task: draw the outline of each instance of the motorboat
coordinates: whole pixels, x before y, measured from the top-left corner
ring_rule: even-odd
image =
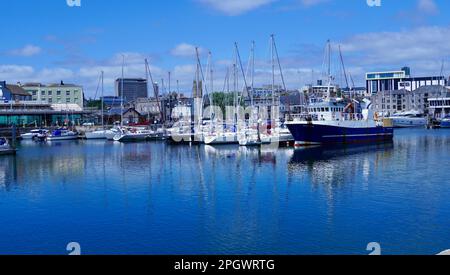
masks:
[[[450,128],[450,116],[448,116],[446,117],[441,120],[440,127],[443,128]]]
[[[406,128],[425,127],[427,124],[427,119],[422,113],[414,111],[408,111],[410,112],[397,113],[388,118],[391,119],[393,123],[394,128]]]
[[[20,136],[22,140],[35,140],[40,136],[49,134],[49,130],[43,129],[34,129],[36,130],[31,130],[30,132],[23,134]]]
[[[12,147],[9,143],[8,139],[4,138],[5,137],[0,137],[0,155],[11,155],[16,154],[16,149]]]
[[[65,129],[56,129],[58,130],[54,130],[50,135],[49,134],[46,138],[47,141],[57,141],[72,140],[76,140],[79,138],[79,134],[76,132]]]
[[[107,130],[103,129],[104,130],[97,130],[89,132],[86,132],[85,135],[86,139],[90,140],[99,139],[108,139],[108,137],[112,136],[111,139],[113,139],[115,135],[119,132],[111,130]]]
[[[140,128],[133,128],[135,127],[126,128],[124,127],[119,129],[119,133],[115,135],[113,139],[114,141],[123,142],[144,141],[150,139],[150,137],[153,133],[153,131]]]
[[[235,144],[239,144],[238,136],[236,132],[219,132],[217,133],[210,133],[205,135],[204,138],[204,143],[207,145],[216,145]]]

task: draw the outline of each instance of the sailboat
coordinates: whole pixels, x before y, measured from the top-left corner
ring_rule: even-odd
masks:
[[[271,35],[271,56],[272,78],[272,110],[276,111],[272,113],[272,121],[275,121],[275,125],[271,125],[271,131],[267,131],[266,133],[260,133],[260,127],[261,121],[257,117],[258,124],[256,133],[250,129],[244,129],[240,136],[241,137],[239,142],[241,146],[254,146],[273,143],[284,145],[288,145],[295,140],[289,130],[275,117],[277,113],[275,107],[277,106],[276,102],[275,79],[275,57],[276,57],[280,74],[284,89],[286,92],[286,87],[277,49],[274,35]],[[250,97],[252,106],[254,109],[252,95],[253,97],[254,59],[254,44],[252,50],[252,87],[251,85],[252,92]],[[279,95],[278,97],[278,109],[281,104]],[[259,109],[257,113],[259,114]]]
[[[106,130],[104,124],[104,77],[104,73],[102,70],[101,75],[101,103],[101,115],[102,125],[101,129],[89,132],[86,132],[85,135],[86,139],[90,140],[97,139],[107,139],[107,137],[113,135],[113,136],[117,134],[115,131],[110,130]]]
[[[235,144],[239,144],[238,125],[238,115],[237,111],[239,103],[238,88],[238,63],[242,74],[244,79],[245,89],[248,89],[245,74],[243,69],[239,51],[237,43],[235,43],[235,47],[234,62],[232,66],[233,70],[234,92],[233,91],[234,99],[234,104],[233,123],[231,128],[224,129],[220,132],[212,131],[204,136],[204,143],[207,145],[218,145]],[[229,83],[229,74],[227,74],[226,83]],[[214,129],[215,127],[211,128]],[[229,87],[228,90],[229,93]]]

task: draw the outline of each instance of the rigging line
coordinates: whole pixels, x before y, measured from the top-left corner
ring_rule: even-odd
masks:
[[[279,56],[277,47],[275,42],[275,38],[273,36],[273,43],[275,52],[277,59],[278,64],[280,72],[280,74],[282,81],[284,90],[286,91],[286,87],[285,82],[283,71],[281,65]]]
[[[101,79],[101,73],[98,80],[98,82],[94,98],[95,101],[97,98],[98,92],[100,87]]]
[[[149,76],[152,84],[154,95],[156,99],[158,107],[161,117],[161,118],[164,122],[164,117],[161,104],[160,103],[159,98],[159,94],[155,83],[153,78],[149,64],[148,59],[145,59],[146,72],[147,76],[146,74],[147,79]],[[147,80],[147,84],[148,86],[148,82]]]
[[[203,85],[206,87],[204,87],[205,89],[205,93],[208,94],[208,90],[207,87],[208,86],[203,84],[205,83],[205,79],[203,71],[202,65],[200,60],[198,47],[196,47],[196,53],[197,61],[199,68],[202,80],[202,87]],[[203,95],[202,93],[202,97],[203,99]]]
[[[339,50],[340,58],[342,66],[343,72],[345,79],[347,87],[347,88],[351,88],[349,86],[349,82],[348,79],[345,65],[342,52],[341,47],[341,45],[339,45]]]
[[[246,92],[248,96],[248,87],[245,73],[243,67],[237,42],[235,42],[235,46],[238,59],[239,64],[240,66],[241,72],[243,76],[244,84],[244,89],[242,90],[246,91]],[[240,106],[242,98],[245,95],[241,95],[239,98],[238,103]]]

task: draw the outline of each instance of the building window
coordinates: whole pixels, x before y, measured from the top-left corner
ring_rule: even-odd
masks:
[[[61,95],[61,91],[57,91],[57,95],[60,96]]]
[[[70,91],[66,91],[66,96],[70,96],[71,92],[70,94]]]
[[[67,97],[66,102],[66,103],[70,103],[71,102],[69,97],[68,99]]]
[[[44,96],[46,94],[45,91],[41,91],[41,95]]]
[[[53,102],[52,98],[49,98],[48,103],[51,103],[49,104],[53,103]]]
[[[52,91],[48,91],[48,96],[52,96]]]

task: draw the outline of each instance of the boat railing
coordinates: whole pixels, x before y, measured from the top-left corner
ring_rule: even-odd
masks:
[[[359,121],[364,120],[364,117],[362,113],[348,113],[336,112],[332,112],[331,115],[331,120],[336,121]],[[318,114],[293,114],[295,115],[291,115],[291,117],[293,121],[321,121],[328,120],[322,116],[320,119]]]

